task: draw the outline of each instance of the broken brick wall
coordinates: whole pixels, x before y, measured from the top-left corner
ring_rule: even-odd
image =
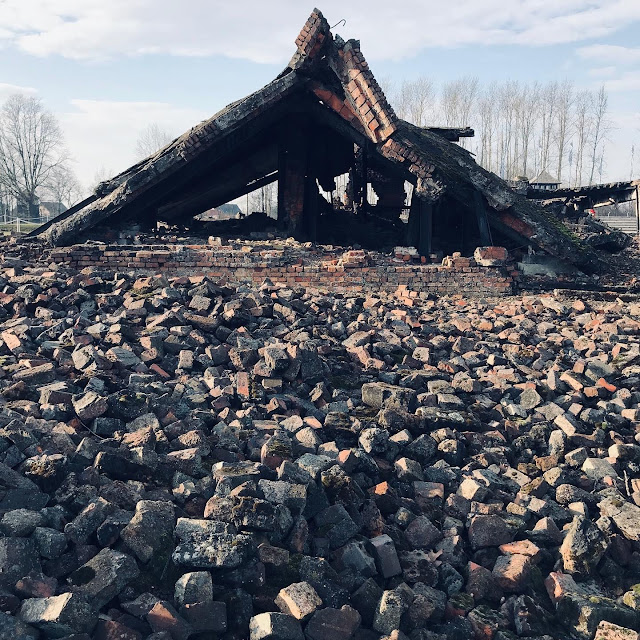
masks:
[[[440,265],[411,262],[411,256],[387,256],[379,253],[362,251],[331,252],[295,247],[276,249],[248,245],[232,246],[188,245],[75,245],[70,247],[53,249],[45,255],[45,260],[79,269],[97,267],[121,271],[132,270],[143,273],[166,273],[172,275],[206,275],[225,282],[260,284],[265,278],[289,286],[302,286],[343,293],[359,291],[395,291],[400,286],[417,291],[425,291],[442,295],[462,293],[466,295],[499,295],[512,293],[517,273],[512,266],[480,266],[472,258],[448,257]]]

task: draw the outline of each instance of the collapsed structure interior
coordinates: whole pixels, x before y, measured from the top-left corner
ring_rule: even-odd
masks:
[[[460,137],[474,135],[470,129],[419,128],[397,117],[371,72],[356,40],[345,41],[331,33],[328,23],[319,11],[315,9],[296,40],[297,50],[287,68],[271,83],[244,99],[234,103],[192,129],[160,151],[99,186],[94,194],[36,231],[52,245],[69,244],[90,233],[101,234],[133,222],[153,230],[160,221],[170,225],[194,225],[193,216],[277,181],[277,226],[298,239],[326,242],[356,241],[372,248],[402,244],[416,247],[422,256],[437,251],[471,253],[475,247],[497,244],[525,251],[532,246],[587,269],[594,257],[553,217],[474,161],[472,155],[456,143]],[[349,174],[347,193],[330,203],[320,193],[336,191],[335,177]],[[410,199],[405,192],[406,183],[412,185]],[[375,205],[366,196],[374,191]]]
[[[549,190],[536,189],[526,183],[521,187],[529,199],[540,201],[545,206],[554,207],[559,210],[559,216],[570,218],[578,218],[587,211],[613,207],[626,203],[633,203],[637,219],[640,211],[640,179],[630,181],[572,187],[561,187]]]

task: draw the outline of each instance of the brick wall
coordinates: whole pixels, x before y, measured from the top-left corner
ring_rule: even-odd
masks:
[[[330,28],[328,23],[320,11],[315,8],[311,15],[303,27],[295,42],[300,54],[312,58],[319,52],[327,37],[330,37]]]
[[[441,264],[426,264],[418,256],[400,253],[392,257],[375,252],[355,251],[329,251],[305,248],[299,245],[274,249],[267,246],[244,244],[225,246],[193,245],[78,245],[50,250],[43,258],[47,261],[67,265],[73,268],[98,267],[111,270],[162,273],[174,275],[206,275],[225,282],[260,284],[265,278],[289,286],[302,286],[338,292],[372,291],[381,290],[391,292],[402,286],[415,291],[425,291],[441,294],[491,295],[512,293],[517,272],[510,266],[480,266],[472,258],[446,257]]]
[[[393,139],[388,139],[380,148],[382,155],[395,162],[403,163],[408,170],[419,178],[428,179],[434,174],[435,167],[426,161],[424,155],[419,149],[415,149],[410,141],[400,141]]]
[[[312,81],[311,88],[321,100],[343,118],[351,123],[363,133],[377,143],[387,140],[396,130],[398,119],[380,86],[375,79],[362,52],[358,41],[352,40],[344,42],[340,39],[334,40],[328,23],[322,13],[315,9],[296,40],[297,53],[290,64],[294,68],[319,56],[327,43],[335,43],[335,55],[330,55],[328,62],[342,82],[345,95],[340,97],[322,83]]]
[[[385,96],[383,91],[375,79],[361,51],[357,41],[349,40],[342,51],[342,56],[348,81],[347,90],[352,102],[355,106],[359,117],[366,130],[376,143],[386,140],[396,130],[397,116]]]

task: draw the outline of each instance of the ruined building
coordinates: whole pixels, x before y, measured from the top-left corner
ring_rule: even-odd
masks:
[[[541,250],[588,270],[594,259],[590,251],[536,203],[513,191],[507,183],[478,165],[470,153],[455,143],[460,137],[474,134],[471,130],[418,127],[399,119],[376,81],[360,49],[359,42],[334,35],[322,13],[315,9],[297,38],[295,54],[283,72],[265,87],[234,103],[192,129],[161,150],[99,186],[95,193],[38,230],[38,235],[54,246],[66,245],[133,222],[155,229],[158,222],[187,226],[194,216],[276,181],[278,185],[278,227],[299,239],[326,241],[327,230],[348,220],[349,226],[390,230],[394,244],[408,244],[427,256],[437,250],[471,253],[476,246],[501,245],[520,250]],[[349,173],[349,193],[330,203],[319,193],[336,191],[335,177]],[[405,183],[413,185],[410,205],[405,205]],[[378,198],[374,206],[367,196],[372,188]]]

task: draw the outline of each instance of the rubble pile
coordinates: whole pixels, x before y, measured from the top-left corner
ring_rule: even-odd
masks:
[[[640,358],[640,305],[524,296],[497,300],[442,298],[401,290],[395,295],[338,295],[272,285],[225,287],[203,277],[141,277],[91,268],[82,271],[10,268],[6,261],[0,277],[0,638],[281,640],[465,640],[638,638],[640,601]]]

